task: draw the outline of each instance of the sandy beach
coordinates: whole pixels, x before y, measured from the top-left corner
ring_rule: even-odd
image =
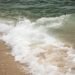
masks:
[[[9,54],[10,50],[9,49],[4,43],[5,42],[0,41],[0,75],[29,75],[27,73],[22,71],[20,68],[21,65],[18,63],[14,61],[14,57]]]

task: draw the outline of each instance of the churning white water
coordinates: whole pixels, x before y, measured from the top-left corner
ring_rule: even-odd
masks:
[[[75,60],[74,49],[71,47],[67,45],[66,45],[54,37],[49,35],[46,31],[47,31],[47,28],[57,28],[62,27],[63,21],[64,20],[66,16],[59,16],[61,17],[47,18],[41,18],[34,22],[31,22],[29,19],[25,18],[19,20],[16,24],[17,25],[11,25],[11,22],[9,25],[5,23],[4,22],[0,23],[0,32],[4,33],[3,36],[0,36],[0,39],[6,42],[6,44],[8,44],[12,49],[11,53],[15,58],[15,60],[21,62],[19,63],[27,64],[29,71],[30,74],[31,72],[31,75],[74,75],[75,73],[74,74],[75,68]]]

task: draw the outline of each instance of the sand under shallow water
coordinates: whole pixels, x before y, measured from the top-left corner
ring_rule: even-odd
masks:
[[[22,65],[18,63],[17,64],[14,60],[14,56],[13,58],[9,53],[9,48],[3,43],[5,42],[0,41],[0,75],[28,75],[27,72],[23,72],[19,67]]]

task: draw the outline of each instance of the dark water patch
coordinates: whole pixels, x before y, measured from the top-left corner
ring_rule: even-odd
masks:
[[[75,13],[75,1],[73,0],[1,0],[0,3],[0,11],[4,11],[5,13],[5,15],[21,15],[25,16],[23,15],[36,18],[44,17],[59,16],[65,14],[70,14]]]

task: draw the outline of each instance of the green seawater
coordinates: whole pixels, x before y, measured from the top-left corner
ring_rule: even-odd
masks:
[[[32,18],[48,17],[55,16],[59,16],[65,14],[70,14],[75,13],[75,1],[73,0],[0,0],[0,14],[1,12],[0,16],[10,16],[8,15],[13,16],[17,16],[21,15],[22,16],[26,16]]]
[[[73,45],[74,45],[75,48],[75,14],[71,14],[67,19],[64,19],[62,26],[60,28],[52,30],[53,34],[54,34],[58,37],[65,42],[70,43]]]
[[[56,17],[64,15],[70,15],[70,16],[67,20],[65,19],[63,23],[63,26],[59,28],[55,29],[48,29],[48,32],[50,32],[56,36],[57,37],[64,41],[68,42],[74,45],[75,45],[75,0],[0,0],[0,18],[8,19],[12,19],[16,21],[17,21],[19,17],[26,17],[33,21],[35,21],[40,18],[45,17],[47,18],[52,17]]]

